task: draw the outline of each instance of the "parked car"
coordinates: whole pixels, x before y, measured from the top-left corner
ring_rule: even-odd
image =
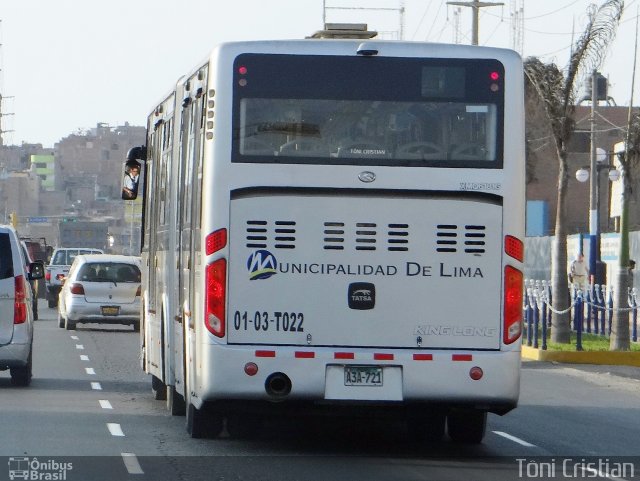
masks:
[[[63,279],[63,286],[59,295],[58,310],[58,326],[68,330],[75,329],[77,323],[102,323],[132,325],[137,332],[140,326],[140,305],[141,283],[140,258],[131,256],[103,254],[76,255],[67,277]]]
[[[32,303],[33,297],[30,281],[44,277],[44,265],[41,261],[27,263],[24,256],[23,247],[15,230],[11,226],[0,225],[0,370],[10,370],[11,380],[14,385],[26,386],[30,383],[32,375],[33,315]]]
[[[55,308],[58,303],[58,299],[61,288],[61,281],[67,274],[73,261],[77,255],[88,254],[101,254],[104,252],[99,249],[72,247],[61,247],[55,249],[52,255],[50,263],[46,268],[45,276],[46,290],[45,294],[49,308]]]

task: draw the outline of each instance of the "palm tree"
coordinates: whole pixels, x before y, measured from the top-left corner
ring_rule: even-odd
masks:
[[[570,343],[569,297],[568,292],[567,259],[566,199],[569,174],[567,161],[568,155],[568,142],[574,130],[575,124],[574,116],[577,80],[582,73],[589,73],[602,63],[607,47],[614,37],[623,9],[624,0],[608,0],[592,12],[584,32],[573,47],[566,73],[561,71],[554,63],[545,64],[535,57],[525,60],[525,72],[526,80],[537,94],[542,104],[549,122],[558,161],[558,187],[555,232],[552,250],[552,294],[555,308],[559,313],[553,315],[551,342]]]
[[[633,183],[632,176],[633,168],[640,159],[640,114],[633,115],[630,107],[624,150],[618,154],[621,175],[619,180],[622,184],[621,201],[619,258],[618,269],[616,273],[616,288],[614,292],[614,308],[610,341],[610,350],[625,351],[630,350],[629,316],[626,308],[628,304],[627,295],[630,284],[629,255],[629,200],[632,194],[632,187]]]

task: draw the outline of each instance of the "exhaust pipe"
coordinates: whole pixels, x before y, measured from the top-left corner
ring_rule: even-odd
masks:
[[[282,398],[286,396],[290,393],[292,385],[290,378],[285,374],[280,372],[276,372],[268,376],[265,382],[265,389],[267,394],[273,397],[278,398]]]

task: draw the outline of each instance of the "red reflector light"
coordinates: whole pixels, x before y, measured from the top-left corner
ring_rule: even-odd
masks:
[[[495,71],[490,73],[490,79],[494,81],[496,81],[500,78],[500,74],[497,72]]]
[[[256,350],[255,352],[255,356],[258,357],[264,357],[271,358],[276,357],[276,352],[272,350]]]
[[[218,337],[224,337],[225,333],[225,314],[226,292],[226,259],[220,259],[206,266],[206,274],[205,281],[206,285],[205,300],[206,311],[205,314],[205,324],[208,330],[214,335]]]
[[[248,70],[246,66],[240,66],[238,69],[238,73],[241,75],[246,75],[248,71]]]
[[[78,283],[73,283],[70,287],[70,293],[73,294],[80,295],[84,295],[85,293],[83,285]]]
[[[227,230],[223,228],[213,232],[209,234],[206,238],[206,254],[210,255],[222,249],[226,246],[227,240]]]
[[[472,368],[471,367],[469,374],[472,380],[480,380],[483,376],[483,371],[480,367],[476,366]]]
[[[505,344],[510,344],[516,341],[520,337],[522,330],[522,314],[523,292],[523,276],[522,272],[510,266],[505,266],[504,291],[504,325],[503,340]]]
[[[510,256],[523,263],[524,257],[524,246],[523,242],[519,239],[513,236],[507,235],[505,238],[505,253]]]
[[[14,312],[14,324],[21,324],[25,322],[27,318],[26,290],[25,280],[24,276],[20,275],[15,277],[15,289]]]
[[[50,281],[51,279],[51,272],[49,271],[48,270],[45,274],[45,279],[46,281]]]
[[[473,360],[473,356],[470,354],[453,354],[452,357],[452,361],[471,361]]]
[[[252,376],[256,375],[258,371],[258,365],[252,362],[247,362],[244,367],[244,371],[247,375]]]

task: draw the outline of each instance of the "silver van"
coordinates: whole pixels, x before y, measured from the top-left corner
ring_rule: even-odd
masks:
[[[0,224],[0,370],[10,370],[12,383],[16,385],[25,386],[30,383],[32,375],[32,360],[33,326],[34,317],[32,305],[33,295],[30,281],[44,277],[44,264],[40,262],[29,262],[25,259],[18,235],[12,227]]]

